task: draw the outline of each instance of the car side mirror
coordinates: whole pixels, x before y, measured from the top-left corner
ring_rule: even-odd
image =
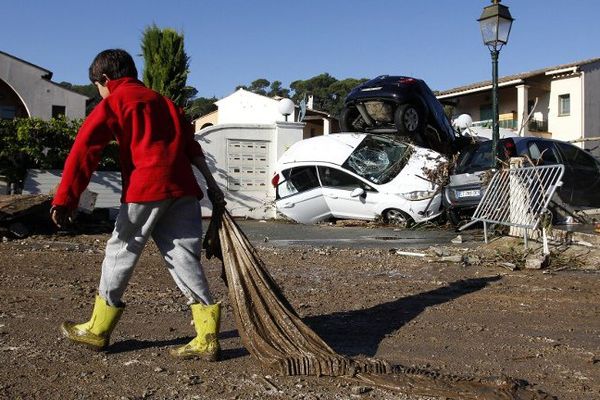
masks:
[[[351,197],[359,197],[364,195],[365,193],[364,189],[360,188],[355,188],[350,194]]]

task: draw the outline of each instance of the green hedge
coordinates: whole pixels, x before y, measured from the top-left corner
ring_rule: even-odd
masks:
[[[9,120],[0,120],[0,175],[5,176],[8,182],[21,188],[27,169],[62,169],[67,156],[72,146],[74,139],[83,120],[71,120],[61,117],[46,121],[36,118],[25,118]],[[99,167],[100,170],[119,170],[118,157],[118,148],[116,142],[112,142],[105,150],[104,155]]]

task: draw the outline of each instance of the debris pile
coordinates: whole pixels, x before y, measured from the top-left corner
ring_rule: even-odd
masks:
[[[49,213],[51,202],[51,197],[46,195],[0,195],[0,237],[6,237],[23,238],[29,235],[37,226],[49,223]]]

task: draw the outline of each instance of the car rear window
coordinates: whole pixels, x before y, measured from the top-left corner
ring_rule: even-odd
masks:
[[[461,153],[457,161],[454,173],[457,174],[477,172],[493,168],[494,161],[491,150],[493,141],[489,140],[466,147]],[[503,139],[498,142],[497,155],[501,160],[505,160],[514,155],[515,149],[515,143],[510,139]]]
[[[595,160],[594,157],[588,154],[584,151],[577,147],[573,145],[565,143],[557,143],[560,149],[564,155],[566,160],[572,165],[578,168],[582,168],[595,170],[598,169],[599,165],[598,161]]]
[[[553,143],[549,142],[537,141],[533,141],[528,146],[529,155],[536,166],[537,165],[550,165],[557,164],[558,160],[557,151]]]
[[[376,184],[384,184],[392,180],[401,171],[410,155],[409,147],[405,144],[385,135],[367,135],[364,139],[350,155],[343,165],[343,168],[347,169],[364,178]]]

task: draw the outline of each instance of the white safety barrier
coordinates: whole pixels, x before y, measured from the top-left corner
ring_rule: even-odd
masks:
[[[525,244],[527,247],[528,231],[537,228],[542,214],[546,211],[549,203],[557,188],[562,185],[562,177],[564,173],[564,167],[561,163],[556,165],[502,169],[493,176],[472,218],[472,222],[481,221],[484,225],[484,236],[487,244],[487,224],[497,224],[522,228],[524,233]]]

